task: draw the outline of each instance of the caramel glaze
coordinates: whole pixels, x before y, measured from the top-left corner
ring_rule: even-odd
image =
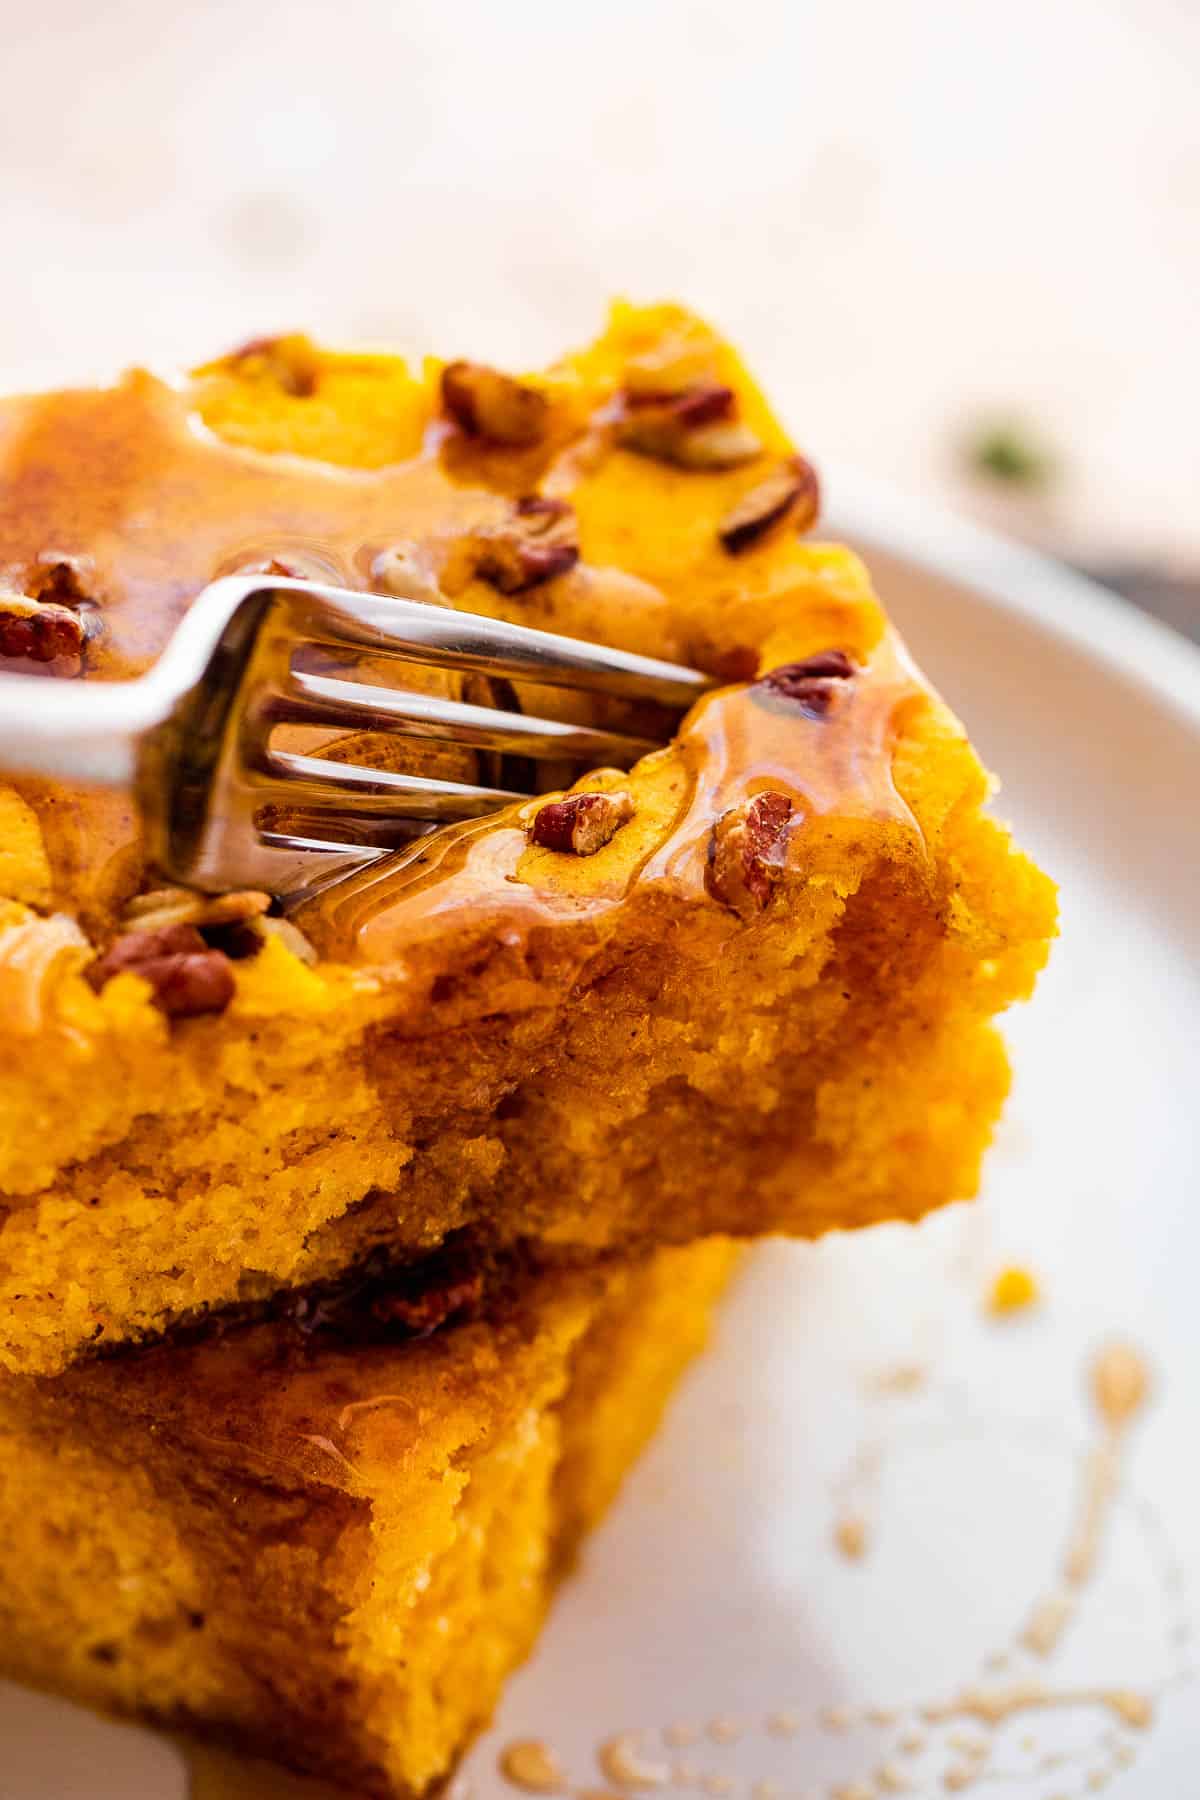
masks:
[[[224,444],[194,420],[183,393],[143,371],[134,371],[115,389],[70,391],[9,402],[0,412],[0,582],[20,586],[30,564],[53,555],[83,559],[88,592],[99,606],[100,628],[87,643],[83,674],[91,680],[134,678],[154,662],[197,592],[218,575],[278,554],[318,577],[364,590],[374,556],[401,539],[419,546],[433,574],[461,534],[496,523],[510,504],[504,495],[451,481],[433,444],[424,456],[385,471],[364,473],[286,457],[269,457]],[[56,903],[81,912],[92,925],[138,885],[137,821],[124,798],[28,780],[19,789],[39,814],[51,862]],[[372,678],[387,681],[386,665],[372,665]]]
[[[347,470],[288,456],[269,456],[223,443],[195,420],[184,392],[137,370],[111,391],[72,391],[10,402],[0,413],[0,580],[18,583],[31,562],[54,555],[84,559],[88,592],[100,607],[100,629],[88,642],[82,674],[89,680],[136,677],[157,657],[196,593],[218,574],[276,554],[348,587],[368,588],[375,555],[398,542],[409,545],[436,580],[464,535],[501,521],[512,496],[466,479],[461,457],[447,455],[444,427],[434,422],[418,458],[377,471]],[[384,965],[445,928],[452,914],[488,935],[600,921],[631,894],[701,898],[710,827],[724,809],[765,789],[782,790],[795,802],[790,859],[814,818],[890,823],[916,838],[915,821],[891,782],[892,747],[906,707],[927,692],[894,638],[886,634],[867,666],[839,688],[825,717],[808,718],[797,705],[744,687],[722,690],[695,708],[680,736],[678,810],[668,836],[629,876],[582,897],[533,889],[518,871],[526,846],[525,809],[445,830],[342,884],[297,915],[326,956]],[[135,819],[124,798],[26,780],[19,786],[42,820],[56,900],[93,925],[137,887],[141,872]],[[569,635],[602,635],[615,646],[677,656],[666,595],[625,573],[581,566],[555,583],[553,626]],[[570,446],[542,476],[548,490],[569,465]],[[388,665],[375,665],[371,678],[389,680]]]
[[[95,596],[102,608],[104,632],[88,647],[87,674],[97,679],[137,676],[158,656],[198,590],[218,574],[281,548],[311,552],[341,584],[366,589],[372,557],[400,539],[416,540],[433,560],[463,533],[500,521],[508,507],[507,496],[451,481],[433,445],[428,454],[390,469],[361,473],[295,458],[266,456],[222,443],[190,415],[184,394],[143,371],[135,371],[113,390],[69,391],[10,403],[0,418],[0,569],[13,570],[48,552],[84,557],[94,569]]]
[[[892,753],[908,707],[928,694],[897,639],[889,632],[859,675],[836,686],[826,714],[810,718],[796,703],[744,685],[712,693],[693,709],[677,737],[681,774],[678,810],[667,838],[618,882],[599,883],[586,897],[548,891],[525,882],[521,870],[533,802],[492,818],[448,828],[384,865],[350,878],[298,911],[296,918],[328,957],[386,965],[441,934],[451,914],[472,920],[472,936],[501,946],[526,940],[548,927],[576,927],[578,958],[591,953],[607,914],[632,899],[703,901],[711,826],[727,809],[766,790],[783,791],[795,805],[787,859],[794,868],[801,860],[806,829],[823,819],[891,826],[919,849],[920,829],[892,780]]]

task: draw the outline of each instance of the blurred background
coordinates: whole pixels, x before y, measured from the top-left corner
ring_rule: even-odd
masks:
[[[1200,6],[1193,0],[737,0],[607,0],[603,7],[539,0],[212,1],[185,9],[150,0],[1,0],[0,217],[4,220],[0,368],[8,384],[95,378],[129,361],[193,362],[262,332],[301,327],[341,342],[373,341],[529,365],[594,332],[609,294],[686,298],[733,334],[811,452],[1000,523],[1102,572],[1200,636],[1200,536]]]

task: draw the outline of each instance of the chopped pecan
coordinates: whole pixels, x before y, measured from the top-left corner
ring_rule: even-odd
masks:
[[[634,422],[643,422],[648,430],[667,415],[676,427],[694,429],[721,421],[731,421],[737,416],[737,398],[734,390],[727,385],[711,381],[700,381],[678,388],[642,388],[625,391],[625,410]]]
[[[767,792],[722,814],[714,825],[709,842],[706,885],[715,898],[743,916],[766,907],[773,885],[785,867],[787,833],[793,812],[793,802],[780,792]]]
[[[257,956],[271,938],[278,939],[286,950],[307,966],[314,966],[319,960],[316,949],[301,930],[285,918],[265,915],[256,916],[203,927],[203,934],[209,946],[220,950],[233,961],[249,960]]]
[[[515,448],[528,448],[542,441],[549,423],[550,404],[543,393],[485,365],[462,360],[449,363],[442,372],[441,389],[443,406],[455,423],[467,434],[493,444]]]
[[[46,664],[62,657],[78,657],[82,651],[86,634],[80,616],[65,605],[43,604],[24,595],[0,591],[0,658],[15,659],[21,658]]]
[[[234,962],[255,957],[270,938],[277,937],[288,951],[310,967],[318,961],[317,952],[303,933],[287,919],[268,916],[272,897],[261,890],[236,890],[217,896],[182,887],[167,887],[138,894],[123,908],[122,923],[130,933],[158,932],[175,925],[193,926],[203,935],[207,948],[220,950]]]
[[[712,672],[723,682],[732,683],[752,682],[758,673],[759,652],[748,646],[738,645],[720,652],[711,661]]]
[[[579,561],[580,550],[577,518],[567,501],[532,494],[517,500],[506,522],[479,534],[475,541],[475,573],[507,596],[520,593],[569,571]]]
[[[785,460],[763,481],[744,494],[726,514],[718,526],[719,540],[728,553],[738,554],[756,543],[775,527],[791,518],[798,531],[807,531],[816,521],[819,509],[819,487],[816,472],[803,456],[795,455]]]
[[[122,922],[139,931],[155,930],[178,924],[193,925],[199,928],[244,922],[267,913],[272,902],[270,894],[259,890],[238,890],[219,895],[207,894],[179,885],[147,891],[133,897],[124,908]]]
[[[484,1296],[485,1270],[460,1246],[447,1245],[423,1262],[403,1270],[390,1267],[383,1253],[376,1250],[358,1270],[300,1292],[280,1296],[276,1308],[307,1337],[330,1332],[346,1343],[379,1343],[405,1336],[425,1336],[452,1321],[468,1318],[478,1310]]]
[[[807,715],[814,718],[822,716],[828,711],[836,690],[835,683],[852,678],[856,672],[855,664],[843,650],[831,649],[811,656],[797,663],[782,665],[769,671],[755,686],[767,694],[776,695],[798,704]]]
[[[320,363],[319,355],[310,338],[301,332],[255,338],[248,341],[217,362],[206,367],[201,373],[206,374],[222,369],[253,377],[265,377],[293,397],[311,397],[316,390]]]
[[[25,570],[22,584],[25,593],[37,602],[73,608],[87,608],[96,606],[94,569],[90,559],[52,550],[41,552]]]
[[[116,974],[133,972],[151,984],[155,1004],[170,1017],[223,1012],[233,997],[235,986],[231,965],[225,953],[208,947],[194,925],[178,923],[155,929],[134,930],[118,936],[101,956],[86,969],[87,981],[99,992]]]
[[[407,1333],[419,1337],[428,1336],[450,1320],[474,1313],[482,1301],[484,1289],[483,1274],[479,1271],[472,1271],[435,1283],[416,1293],[384,1292],[368,1303],[372,1319],[384,1327],[399,1326]]]
[[[616,430],[617,442],[632,451],[690,469],[728,469],[759,456],[763,445],[737,417],[737,400],[733,389],[715,382],[698,382],[679,390],[625,391],[624,410]]]
[[[289,579],[314,579],[311,569],[307,571],[296,561],[285,560],[277,556],[254,558],[238,565],[234,573],[248,575],[261,575]]]
[[[583,856],[594,854],[611,840],[619,828],[633,816],[635,809],[630,795],[622,790],[614,793],[588,792],[572,794],[561,801],[546,803],[535,815],[531,828],[531,842],[542,847]]]
[[[717,361],[714,341],[706,335],[691,342],[674,335],[629,359],[624,368],[622,386],[627,403],[634,403],[645,397],[678,394],[690,388],[717,384]]]

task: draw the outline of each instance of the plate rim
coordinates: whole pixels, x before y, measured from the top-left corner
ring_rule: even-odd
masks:
[[[942,504],[902,493],[892,486],[832,461],[821,463],[832,537],[853,542],[857,539],[965,588],[995,611],[1019,617],[1122,681],[1143,687],[1190,732],[1200,738],[1200,649],[1181,633],[1138,608],[1134,603],[1040,551],[969,521]]]

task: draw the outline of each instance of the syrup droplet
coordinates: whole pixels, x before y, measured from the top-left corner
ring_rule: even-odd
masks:
[[[834,1539],[836,1546],[842,1555],[849,1560],[859,1560],[865,1555],[868,1545],[868,1534],[865,1520],[858,1514],[846,1514],[837,1520],[834,1532]]]
[[[766,1729],[770,1735],[785,1738],[794,1736],[799,1729],[800,1722],[797,1714],[787,1711],[778,1711],[767,1716]]]
[[[1103,1696],[1104,1702],[1125,1724],[1138,1729],[1146,1729],[1153,1723],[1154,1715],[1153,1703],[1146,1695],[1130,1690],[1121,1689],[1109,1692]]]
[[[695,1744],[701,1735],[698,1728],[682,1722],[669,1725],[663,1731],[663,1741],[671,1747],[687,1747]]]
[[[941,1717],[951,1717],[958,1713],[976,1718],[989,1725],[999,1725],[1022,1710],[1039,1707],[1048,1704],[1047,1692],[1036,1684],[1031,1683],[1015,1686],[1006,1690],[966,1690],[957,1704],[943,1710]]]
[[[666,1785],[670,1778],[670,1771],[666,1765],[646,1757],[641,1750],[641,1732],[628,1731],[617,1734],[602,1745],[597,1753],[597,1760],[605,1777],[623,1788],[648,1789]]]
[[[1125,1428],[1145,1404],[1149,1391],[1149,1373],[1145,1359],[1137,1350],[1127,1344],[1115,1343],[1108,1346],[1094,1359],[1090,1373],[1090,1384],[1093,1401],[1102,1418],[1112,1430],[1119,1431]]]
[[[542,1739],[516,1740],[500,1752],[499,1765],[501,1773],[511,1784],[533,1794],[555,1794],[563,1792],[568,1784],[565,1772],[550,1747]]]
[[[744,1727],[740,1721],[724,1716],[712,1719],[708,1726],[708,1735],[716,1743],[729,1743],[738,1741],[744,1734]]]
[[[1054,1650],[1074,1611],[1074,1601],[1069,1594],[1059,1593],[1044,1598],[1038,1602],[1021,1636],[1021,1643],[1033,1653],[1044,1658]]]

